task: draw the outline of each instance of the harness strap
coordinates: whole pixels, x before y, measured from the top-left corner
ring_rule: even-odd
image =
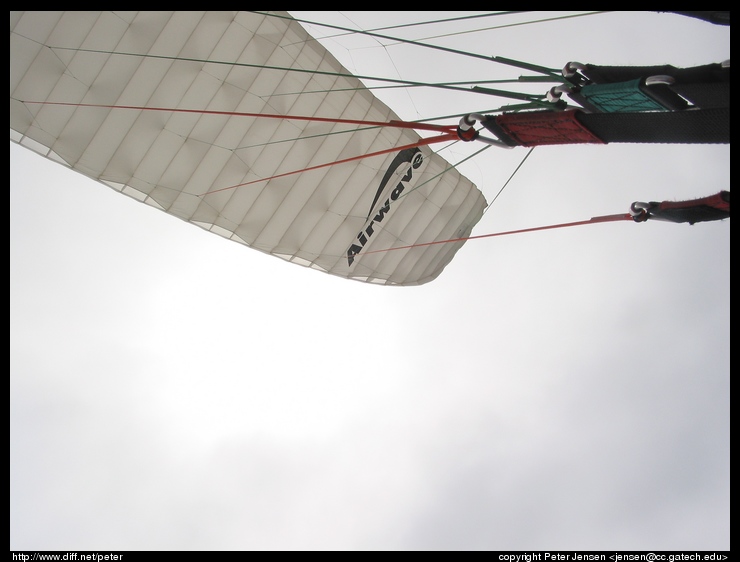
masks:
[[[568,63],[563,71],[578,85],[568,92],[569,97],[589,110],[598,112],[681,110],[693,107],[706,108],[730,106],[730,74],[729,63],[716,63],[687,68],[679,68],[669,65],[633,67],[599,66],[590,64]]]
[[[588,113],[578,110],[568,110],[560,112],[536,111],[503,114],[495,116],[486,116],[480,123],[508,146],[533,146],[567,144],[600,144],[620,142],[625,143],[726,144],[730,142],[729,108],[711,108],[685,111],[621,113]]]
[[[538,111],[511,113],[507,113],[496,116],[488,116],[480,123],[508,146],[532,146],[591,143],[604,144],[604,141],[594,134],[577,119],[578,110],[556,111]]]
[[[730,109],[726,108],[694,109],[685,111],[634,113],[588,113],[578,112],[578,120],[591,132],[607,143],[661,143],[684,144],[730,144]]]
[[[658,100],[652,94],[653,92],[647,91],[643,79],[635,79],[630,81],[604,84],[592,84],[585,86],[579,90],[569,94],[569,97],[585,108],[604,113],[628,112],[665,111],[669,109],[682,109],[687,105],[684,99],[674,100],[682,107],[675,107],[671,101],[662,99]]]
[[[698,199],[684,201],[642,202],[635,202],[631,205],[630,213],[635,222],[641,222],[652,219],[677,223],[692,223],[719,220],[730,218],[730,191],[722,191],[714,195]]]

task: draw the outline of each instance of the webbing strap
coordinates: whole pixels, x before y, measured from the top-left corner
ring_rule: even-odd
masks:
[[[603,140],[596,136],[577,119],[578,110],[568,110],[563,112],[543,111],[538,111],[502,114],[488,119],[481,123],[484,127],[499,137],[502,141],[510,146],[532,146],[591,143],[604,144]]]
[[[730,144],[730,108],[711,108],[682,111],[635,113],[595,113],[589,114],[578,112],[577,118],[587,129],[607,143],[664,143],[687,144]]]
[[[730,84],[728,80],[727,82],[705,83],[689,83],[691,84],[678,83],[670,86],[671,91],[688,100],[697,107],[705,108],[720,107],[728,107],[730,96]]]
[[[635,222],[642,222],[649,219],[653,219],[678,223],[693,223],[721,220],[730,218],[730,191],[722,191],[717,194],[711,196],[698,199],[682,201],[666,201],[658,202],[652,201],[648,203],[634,202],[631,207],[631,213]]]
[[[664,111],[668,109],[641,89],[642,79],[637,79],[624,82],[605,84],[591,84],[583,87],[578,94],[582,99],[584,107],[590,106],[599,111],[609,113],[622,112]],[[581,102],[581,98],[575,101]]]
[[[677,83],[697,83],[730,82],[730,69],[717,62],[704,65],[684,68],[676,67],[671,65],[635,66],[607,66],[591,64],[585,64],[580,72],[587,78],[590,83],[602,84],[620,82],[657,75],[667,75],[673,77]]]
[[[615,111],[647,111],[660,110],[660,106],[667,110],[680,110],[689,108],[689,103],[698,108],[730,107],[730,67],[722,64],[715,63],[687,68],[679,68],[669,65],[630,67],[602,66],[587,64],[578,70],[586,80],[568,96],[590,110],[610,112]],[[669,82],[646,85],[646,81],[651,77],[664,77],[671,77]],[[638,91],[642,93],[647,109],[638,109],[639,105]],[[609,97],[619,94],[625,95],[624,102]],[[650,98],[659,104],[656,108],[650,108]],[[626,97],[629,92],[633,95],[632,100]],[[634,108],[626,106],[634,102]],[[624,108],[620,107],[620,103],[624,103]]]
[[[546,145],[594,143],[599,144],[620,142],[625,143],[726,144],[730,142],[729,108],[712,108],[683,111],[620,113],[587,113],[577,110],[569,110],[560,112],[540,111],[513,113],[488,117],[480,123],[507,145],[528,147]]]

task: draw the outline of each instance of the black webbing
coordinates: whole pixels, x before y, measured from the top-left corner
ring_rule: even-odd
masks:
[[[728,107],[666,112],[615,113],[586,113],[578,112],[577,119],[590,131],[606,143],[677,143],[698,144],[713,143],[725,144],[730,142],[730,112]]]
[[[639,78],[645,78],[656,75],[668,75],[674,78],[677,83],[718,82],[730,82],[730,67],[723,67],[719,62],[686,68],[681,68],[670,65],[636,66],[606,66],[590,64],[584,64],[585,68],[580,72],[592,82],[597,84],[623,82]]]
[[[639,78],[643,81],[640,89],[648,96],[654,99],[670,110],[679,110],[688,107],[686,100],[698,108],[730,107],[730,68],[719,63],[713,63],[689,68],[678,68],[671,65],[645,66],[603,66],[586,64],[580,72],[587,80],[589,84],[610,84],[625,83]],[[672,83],[660,83],[646,86],[644,81],[654,76],[668,76],[672,78]],[[582,100],[578,88],[569,96],[575,101],[590,109],[595,109]]]
[[[729,107],[662,112],[648,112],[588,113],[577,110],[555,112],[546,110],[503,114],[496,116],[488,116],[480,124],[508,146],[535,146],[559,144],[596,143],[631,143],[726,144],[730,142],[730,122]]]

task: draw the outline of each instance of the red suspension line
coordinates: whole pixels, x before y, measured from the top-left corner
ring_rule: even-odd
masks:
[[[425,130],[443,133],[439,136],[422,139],[414,143],[352,157],[275,175],[221,188],[203,193],[200,197],[253,184],[334,165],[358,160],[440,142],[459,140],[456,125],[442,125],[394,120],[385,122],[362,120],[316,117],[288,115],[207,110],[119,105],[89,104],[79,103],[27,101],[23,103],[32,104],[51,105],[116,109],[127,109],[145,111],[158,111],[220,115],[312,121],[337,123]]]
[[[324,122],[400,128],[420,130],[426,130],[444,133],[455,132],[457,125],[443,125],[415,122],[407,122],[398,120],[384,121],[375,121],[305,116],[256,113],[210,110],[175,108],[95,104],[39,101],[23,101],[22,103],[29,104],[50,105],[114,109],[126,109],[144,111],[156,111],[218,115],[297,120]]]
[[[268,181],[274,179],[335,165],[380,155],[396,152],[411,148],[442,142],[459,139],[456,133],[447,133],[436,137],[424,138],[414,143],[365,154],[344,159],[317,165],[272,176],[258,179],[247,182],[209,191],[200,196],[203,196],[252,184]]]
[[[363,251],[361,255],[357,256],[359,259],[363,255],[427,246],[449,243],[460,242],[477,239],[493,237],[544,230],[598,223],[623,221],[627,220],[634,221],[633,217],[628,213],[623,214],[619,214],[594,217],[588,220],[529,228],[474,236],[457,238],[403,246],[375,250]]]

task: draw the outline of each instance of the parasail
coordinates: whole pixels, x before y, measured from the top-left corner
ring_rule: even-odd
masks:
[[[473,85],[478,92],[516,100],[516,104],[489,111],[464,112],[443,123],[403,121],[361,81],[369,77],[351,75],[296,19],[283,12],[11,12],[11,140],[122,193],[211,232],[282,259],[345,278],[386,285],[417,285],[436,279],[467,240],[489,204],[481,191],[432,147],[439,142],[467,142],[502,148],[581,143],[729,143],[729,64],[714,62],[696,68],[654,67],[617,68],[572,62],[559,72],[500,56],[496,62],[533,73],[534,95]],[[681,205],[680,223],[729,218],[729,191],[720,196]],[[667,203],[634,204],[630,212],[612,216],[608,220],[673,220]],[[720,16],[691,13],[713,24],[726,25]],[[442,89],[457,90],[459,85],[439,84]]]

